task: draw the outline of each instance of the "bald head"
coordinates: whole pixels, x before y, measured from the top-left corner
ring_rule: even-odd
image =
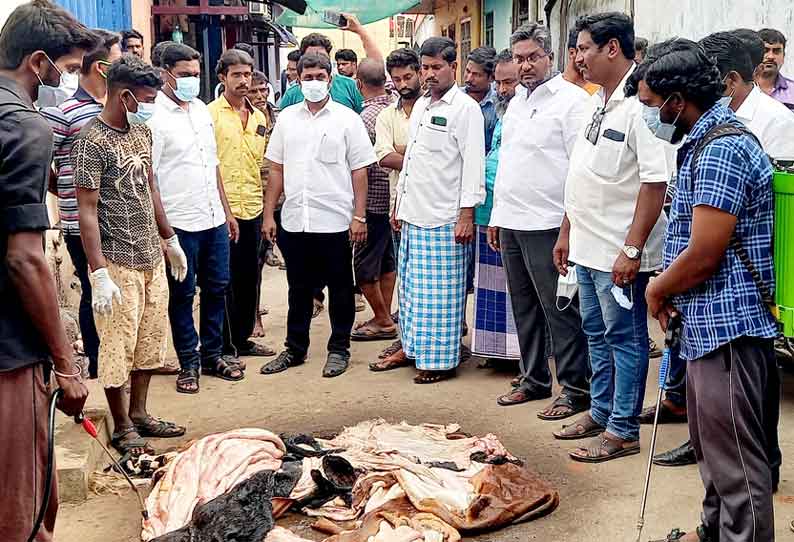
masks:
[[[374,90],[377,89],[382,90],[385,84],[386,80],[385,68],[382,62],[369,58],[365,58],[359,63],[356,77],[364,87],[368,87]]]

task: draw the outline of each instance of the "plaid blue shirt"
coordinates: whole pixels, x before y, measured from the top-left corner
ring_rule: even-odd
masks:
[[[696,180],[692,179],[692,162],[695,146],[713,126],[729,122],[742,126],[731,110],[717,104],[701,117],[678,152],[679,167],[676,192],[671,207],[664,251],[665,269],[687,247],[691,233],[694,207],[703,204],[737,216],[736,234],[770,290],[774,291],[774,274],[772,252],[773,218],[772,169],[769,160],[755,140],[748,136],[728,136],[717,139],[704,148],[695,167]],[[746,336],[769,338],[776,337],[776,324],[764,303],[752,276],[730,247],[717,272],[703,284],[674,298],[674,304],[682,314],[684,323],[680,355],[687,360],[698,359],[739,337]]]

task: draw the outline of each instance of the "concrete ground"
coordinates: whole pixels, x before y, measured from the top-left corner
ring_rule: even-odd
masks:
[[[643,454],[594,466],[571,462],[566,453],[573,445],[556,441],[550,434],[560,423],[540,421],[535,415],[545,401],[506,408],[495,405],[496,396],[507,391],[513,372],[509,367],[502,371],[476,368],[476,359],[463,364],[456,380],[422,387],[412,383],[412,368],[377,374],[369,371],[367,365],[387,343],[353,343],[351,369],[338,379],[321,378],[329,329],[327,311],[313,323],[311,352],[308,364],[271,377],[258,374],[263,359],[249,358],[246,380],[235,384],[211,378],[202,378],[199,396],[175,394],[173,377],[156,377],[150,386],[150,413],[188,426],[188,434],[182,439],[153,442],[159,451],[208,434],[243,426],[263,427],[275,432],[327,432],[371,418],[382,417],[393,422],[459,423],[465,431],[480,434],[494,432],[512,452],[560,489],[561,501],[559,508],[546,518],[469,539],[486,542],[540,541],[549,542],[634,542],[651,430],[643,427]],[[80,506],[61,505],[55,539],[63,542],[131,542],[139,540],[140,522],[135,497],[128,492],[121,496],[93,497]],[[672,527],[691,528],[698,522],[702,488],[696,467],[668,469],[654,468],[643,540],[663,538]],[[793,540],[788,524],[794,517],[794,478],[789,455],[794,449],[794,435],[791,431],[794,414],[794,376],[785,374],[780,434],[784,460],[780,490],[775,498],[777,540]],[[279,348],[284,337],[286,316],[286,273],[267,267],[262,298],[271,313],[265,317],[266,343]],[[661,425],[657,450],[668,450],[687,438],[686,425]],[[657,363],[652,363],[645,404],[654,401]],[[304,535],[321,541],[322,537],[308,530],[304,518],[287,518]],[[101,389],[92,382],[89,405],[104,405]],[[655,337],[660,339],[656,323],[651,324]]]

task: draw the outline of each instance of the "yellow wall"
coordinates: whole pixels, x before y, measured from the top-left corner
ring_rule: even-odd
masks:
[[[458,53],[458,79],[462,82],[462,75],[465,69],[465,59],[461,59],[460,48],[461,31],[460,24],[461,20],[471,19],[471,50],[479,47],[481,43],[481,2],[477,0],[437,0],[435,4],[435,36],[442,36],[442,29],[446,28],[453,24],[455,25],[455,37]]]

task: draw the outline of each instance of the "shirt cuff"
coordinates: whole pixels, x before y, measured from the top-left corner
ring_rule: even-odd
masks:
[[[461,196],[460,204],[460,208],[473,208],[478,206],[484,203],[485,199],[485,192],[476,194],[464,193]]]
[[[363,160],[359,163],[350,165],[352,166],[350,168],[352,172],[353,171],[360,169],[365,168],[377,163],[378,161],[374,157],[370,159]]]
[[[46,203],[32,203],[8,207],[0,211],[0,222],[2,229],[9,233],[13,233],[27,231],[42,231],[48,229],[50,225]]]

